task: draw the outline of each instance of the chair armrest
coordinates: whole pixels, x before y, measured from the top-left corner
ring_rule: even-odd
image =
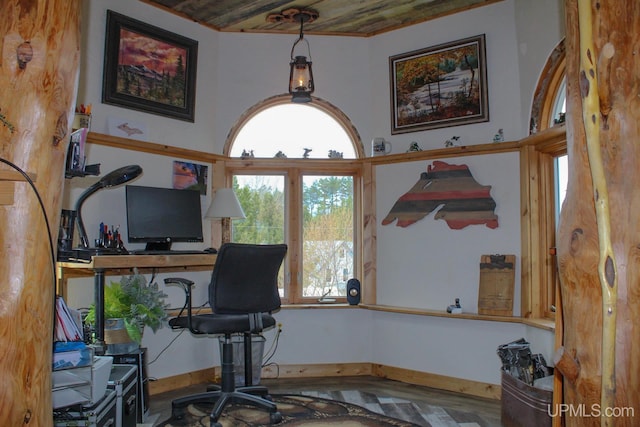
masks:
[[[178,316],[169,320],[170,327],[174,329],[181,329],[188,328],[191,332],[198,333],[192,329],[192,297],[191,288],[196,284],[192,281],[184,278],[171,277],[173,278],[164,278],[165,285],[180,285],[185,293],[185,303]],[[187,310],[187,317],[181,317],[186,306]]]
[[[165,278],[164,280],[165,284],[169,285],[174,284],[179,284],[186,288],[186,286],[190,287],[194,286],[194,282],[190,280],[183,278],[171,277],[173,278]]]

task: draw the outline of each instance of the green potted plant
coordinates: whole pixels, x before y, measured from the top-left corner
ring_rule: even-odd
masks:
[[[144,327],[148,326],[155,332],[162,327],[167,318],[166,310],[169,306],[165,302],[166,294],[160,290],[157,283],[148,284],[144,275],[139,274],[134,269],[134,274],[129,276],[123,276],[120,282],[111,282],[109,286],[105,286],[104,293],[104,316],[107,326],[114,323],[113,319],[122,319],[127,333],[131,340],[139,346],[142,340]],[[92,305],[87,313],[86,320],[88,324],[95,324],[95,305]]]

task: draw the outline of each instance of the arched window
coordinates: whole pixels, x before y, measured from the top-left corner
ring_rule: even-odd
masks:
[[[338,109],[325,101],[316,98],[309,104],[292,104],[289,95],[280,95],[266,100],[249,109],[237,122],[230,132],[225,145],[225,153],[230,157],[225,162],[226,179],[229,186],[233,186],[248,218],[233,221],[232,241],[247,243],[287,243],[289,248],[280,281],[280,292],[284,303],[346,302],[346,283],[350,277],[359,277],[362,270],[360,234],[361,222],[361,174],[359,164],[349,160],[363,156],[364,151],[359,135],[347,117]]]
[[[556,232],[560,212],[566,191],[567,179],[567,156],[566,139],[552,144],[542,144],[536,147],[534,153],[527,151],[522,152],[527,166],[523,171],[522,181],[530,196],[524,211],[528,212],[522,229],[536,231],[536,235],[523,242],[523,254],[527,253],[528,263],[523,264],[523,276],[529,282],[522,285],[531,288],[529,306],[521,308],[524,314],[533,317],[554,317],[558,279],[557,262],[555,254]],[[541,74],[532,105],[530,133],[549,131],[564,124],[566,107],[566,86],[565,45],[563,39],[551,54]]]
[[[254,157],[265,158],[276,157],[277,152],[282,152],[288,158],[304,158],[305,148],[311,150],[306,158],[329,158],[329,149],[342,154],[344,158],[358,158],[364,156],[364,149],[359,135],[349,119],[340,109],[321,99],[313,97],[313,102],[308,104],[291,104],[290,95],[280,95],[267,99],[253,106],[242,115],[231,130],[225,144],[224,153],[231,157],[241,157],[243,152],[250,156],[252,150]]]
[[[229,156],[234,157],[241,157],[243,152],[255,157],[266,158],[281,156],[292,158],[328,158],[331,151],[337,157],[350,158],[356,158],[356,152],[353,142],[340,123],[329,114],[313,106],[306,104],[289,103],[270,106],[258,112],[246,122],[238,132],[235,138]]]
[[[566,68],[565,41],[561,40],[551,53],[544,67],[535,92],[531,111],[530,128],[530,133],[535,133],[553,126],[564,121],[562,116],[565,112],[566,84],[565,72]]]

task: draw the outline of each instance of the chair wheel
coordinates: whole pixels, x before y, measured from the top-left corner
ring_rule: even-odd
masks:
[[[217,422],[210,424],[210,427],[222,427],[222,424],[218,422]]]
[[[275,412],[270,414],[270,420],[271,424],[277,424],[281,422],[283,418],[280,412]]]
[[[177,420],[181,420],[185,418],[186,412],[184,409],[185,408],[173,408],[172,411],[172,418],[173,418]]]

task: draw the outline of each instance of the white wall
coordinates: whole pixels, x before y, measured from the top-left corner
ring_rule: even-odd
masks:
[[[559,42],[566,34],[564,10],[564,2],[555,0],[516,0],[515,21],[518,29],[517,36],[519,63],[519,73],[521,81],[520,93],[521,99],[521,113],[523,125],[527,126],[530,119],[530,112],[537,83],[541,76],[542,69],[547,59]]]
[[[125,120],[145,125],[148,132],[148,140],[208,152],[213,151],[213,140],[214,124],[211,118],[214,114],[216,105],[219,100],[215,93],[217,77],[218,47],[218,33],[141,2],[125,0],[84,0],[83,5],[82,30],[90,39],[83,38],[85,43],[81,58],[81,72],[77,104],[93,104],[91,130],[100,133],[107,133],[107,125],[109,117]],[[196,91],[195,123],[177,120],[101,103],[104,48],[107,9],[198,41],[199,43]]]
[[[366,39],[358,38],[308,36],[317,86],[315,95],[342,109],[356,127],[368,151],[372,137],[382,136],[394,143],[394,152],[404,152],[413,140],[425,148],[442,148],[445,140],[459,134],[464,145],[490,142],[498,129],[503,127],[507,140],[516,140],[528,134],[528,107],[537,76],[555,42],[537,46],[537,36],[561,21],[556,8],[540,15],[548,20],[525,21],[522,10],[536,10],[531,1],[507,0],[495,4]],[[286,92],[290,48],[296,36],[219,33],[142,3],[123,0],[87,0],[83,23],[85,38],[78,103],[93,104],[93,131],[107,133],[107,119],[112,116],[146,124],[150,141],[220,154],[228,132],[245,110],[265,98]],[[535,341],[533,350],[551,359],[552,335],[515,324],[435,318],[351,309],[309,310],[291,309],[276,314],[284,327],[274,362],[283,364],[371,362],[499,384],[497,345],[525,336]],[[492,230],[477,226],[455,231],[428,217],[404,230],[394,226],[378,227],[378,275],[380,302],[417,307],[442,309],[458,295],[470,312],[476,304],[479,254],[497,252],[520,254],[517,155],[509,154],[488,158],[464,158],[448,160],[468,164],[479,183],[493,186],[492,193],[498,204],[499,228]],[[102,70],[106,8],[198,40],[199,44],[195,123],[191,123],[101,104]],[[491,122],[390,136],[389,56],[479,34],[486,34]],[[165,328],[154,334],[146,330],[143,343],[149,350],[149,376],[161,378],[218,365],[217,340],[196,338],[184,333],[171,343],[178,333]],[[145,174],[135,183],[170,187],[170,158],[94,146],[89,151],[88,163],[101,163],[103,172],[134,162],[142,165]],[[378,168],[377,219],[385,216],[393,201],[413,184],[428,162],[416,162],[405,165]],[[93,230],[100,221],[124,224],[123,190],[103,190],[87,200],[83,214],[87,230]],[[93,178],[69,180],[64,196],[68,208]],[[78,306],[91,303],[92,280],[73,280]],[[209,278],[203,273],[190,274],[203,289]],[[173,307],[181,302],[178,289],[168,289]],[[411,258],[427,253],[418,263],[410,263]],[[527,44],[526,55],[520,54],[522,42]],[[273,339],[273,331],[267,334],[269,347]],[[527,22],[526,31],[519,32],[522,22]],[[544,7],[562,2],[547,0]],[[203,198],[203,205],[208,205],[209,196]],[[526,61],[526,73],[520,70]]]
[[[519,302],[520,290],[519,265],[520,253],[519,158],[517,153],[504,153],[494,155],[453,158],[442,160],[453,165],[467,165],[478,184],[491,186],[490,194],[497,205],[494,211],[498,218],[499,225],[495,230],[482,225],[470,225],[458,230],[451,229],[443,219],[433,219],[438,208],[422,219],[406,227],[398,227],[395,220],[392,224],[380,225],[398,199],[416,183],[431,161],[400,163],[376,167],[377,233],[377,304],[444,310],[459,297],[465,313],[477,313],[480,257],[484,254],[515,254],[518,261],[516,267],[516,294],[514,300]],[[514,303],[514,315],[520,315],[519,305]]]
[[[394,146],[394,153],[406,151],[412,141],[416,141],[424,149],[443,148],[445,141],[453,136],[460,136],[459,145],[471,145],[491,142],[499,128],[504,128],[505,140],[516,140],[524,136],[519,111],[514,105],[519,105],[519,85],[517,47],[514,41],[516,37],[513,1],[505,1],[482,7],[441,19],[383,34],[371,40],[372,47],[371,64],[374,99],[372,105],[373,125],[368,136],[380,136],[392,142]],[[389,65],[388,57],[407,52],[473,36],[485,34],[486,40],[487,78],[490,122],[395,135],[391,136]]]
[[[229,131],[246,109],[271,96],[288,93],[290,50],[297,37],[290,35],[266,35],[222,33],[219,35],[220,45],[220,54],[218,62],[218,106],[214,115],[216,151],[220,153]],[[335,105],[345,113],[359,130],[364,141],[370,140],[363,135],[371,125],[372,121],[369,109],[372,94],[368,51],[368,40],[360,38],[305,36],[310,45],[316,89],[313,96],[323,99]],[[311,123],[309,132],[316,131]]]

